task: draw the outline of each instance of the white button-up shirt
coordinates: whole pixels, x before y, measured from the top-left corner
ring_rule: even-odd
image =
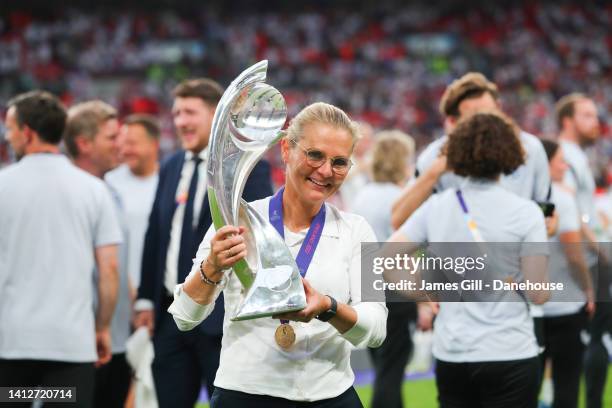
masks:
[[[349,360],[352,347],[378,347],[385,339],[387,310],[384,303],[361,302],[361,242],[375,242],[376,238],[371,228],[362,217],[342,212],[326,203],[326,220],[318,246],[305,277],[318,292],[332,296],[339,302],[351,305],[357,313],[357,323],[349,330],[341,335],[331,324],[315,320],[308,323],[290,322],[296,333],[296,342],[289,351],[282,350],[275,342],[274,333],[280,323],[278,319],[266,318],[235,322],[230,320],[234,315],[240,303],[242,286],[233,272],[228,273],[225,287],[217,289],[216,297],[224,289],[225,308],[224,329],[219,369],[216,376],[215,386],[247,393],[273,396],[298,401],[315,401],[338,396],[352,386],[354,379]],[[199,305],[183,292],[182,285],[177,285],[174,293],[175,299],[169,310],[181,330],[190,330],[206,318],[214,309],[214,301],[207,305]],[[200,246],[190,275],[199,274],[199,265],[210,253],[210,242],[215,232],[212,226]],[[307,232],[293,233],[285,228],[285,241],[295,258]],[[270,197],[250,204],[267,219]]]
[[[182,229],[188,192],[190,183],[195,170],[195,163],[193,160],[194,155],[191,151],[187,151],[185,155],[185,160],[178,185],[175,198],[178,205],[173,215],[170,234],[170,238],[166,260],[166,268],[164,276],[164,285],[169,293],[172,293],[174,288],[177,283],[178,269],[178,261],[180,249]],[[208,149],[204,149],[199,154],[199,158],[203,160],[198,166],[198,181],[194,199],[193,216],[194,228],[198,222],[207,183],[206,160],[207,162]]]

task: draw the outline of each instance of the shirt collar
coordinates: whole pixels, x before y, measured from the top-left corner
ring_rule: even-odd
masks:
[[[465,179],[465,187],[467,188],[480,189],[484,189],[492,187],[500,184],[500,179],[496,180],[487,179],[483,178],[477,178],[469,177]]]
[[[207,161],[209,149],[208,150],[208,147],[199,152],[198,156],[203,162]],[[194,157],[194,153],[188,150],[187,150],[185,154],[185,160],[186,162],[192,160]]]
[[[328,237],[339,238],[340,236],[340,223],[344,221],[344,218],[340,211],[334,206],[328,203],[324,203],[326,206],[326,212],[325,223],[321,234]],[[304,230],[300,233],[305,234],[307,230]],[[269,200],[268,203],[269,206]]]
[[[322,233],[323,236],[338,238],[340,237],[340,224],[344,219],[340,211],[334,206],[325,202],[326,208],[326,217],[325,222]]]

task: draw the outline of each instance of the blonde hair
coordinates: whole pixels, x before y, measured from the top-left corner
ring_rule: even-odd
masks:
[[[69,154],[74,158],[78,157],[79,152],[76,142],[77,136],[82,136],[92,140],[98,132],[100,125],[111,119],[117,119],[117,110],[110,105],[100,100],[93,100],[74,105],[68,111],[68,117],[64,134],[64,141]]]
[[[344,111],[337,107],[323,102],[316,102],[302,109],[291,121],[289,126],[286,131],[286,137],[290,140],[299,141],[302,136],[304,127],[312,123],[320,123],[343,129],[349,132],[352,138],[353,143],[353,147],[359,139],[360,135],[358,124],[350,119],[350,118]]]
[[[415,149],[415,143],[413,138],[407,134],[399,130],[390,130],[377,133],[375,137],[375,142],[373,150],[371,169],[373,180],[377,182],[386,182],[399,183],[406,179],[407,173],[407,162],[412,159]]]
[[[575,104],[580,101],[589,99],[585,94],[575,92],[564,96],[556,103],[555,108],[555,113],[557,125],[559,130],[563,130],[563,119],[567,117],[568,118],[573,118],[575,111]]]

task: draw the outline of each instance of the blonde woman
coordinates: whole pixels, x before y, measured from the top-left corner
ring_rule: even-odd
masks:
[[[391,205],[400,194],[401,190],[408,180],[415,150],[414,139],[400,130],[390,130],[376,133],[370,170],[373,181],[364,186],[350,205],[351,211],[363,216],[373,228],[379,241],[385,241],[394,232],[391,223]]]
[[[212,313],[217,295],[223,290],[226,310],[220,364],[211,401],[211,407],[288,407],[299,401],[301,406],[316,407],[362,407],[361,403],[352,385],[354,377],[349,360],[353,346],[379,346],[385,338],[387,309],[383,303],[361,303],[360,246],[362,241],[372,241],[376,239],[371,228],[362,217],[342,212],[325,201],[338,190],[351,166],[350,158],[358,135],[357,127],[342,110],[324,103],[316,103],[305,108],[293,119],[281,144],[282,157],[286,167],[286,184],[276,195],[251,203],[263,216],[268,217],[271,209],[281,211],[282,225],[277,227],[294,257],[304,253],[303,242],[318,242],[308,261],[298,265],[303,273],[308,307],[300,312],[287,314],[273,318],[234,322],[229,319],[240,300],[242,287],[234,273],[223,271],[247,255],[241,227],[225,226],[217,231],[209,230],[199,248],[190,274],[184,284],[176,286],[174,302],[169,310],[181,330],[190,330]],[[295,335],[292,344],[281,347],[275,340],[275,332],[281,323],[282,318]]]

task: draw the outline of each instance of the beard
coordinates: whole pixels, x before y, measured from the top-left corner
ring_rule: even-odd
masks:
[[[588,147],[593,145],[597,142],[598,138],[598,133],[597,129],[593,130],[589,131],[591,132],[578,132],[578,140],[579,144],[583,147]]]

